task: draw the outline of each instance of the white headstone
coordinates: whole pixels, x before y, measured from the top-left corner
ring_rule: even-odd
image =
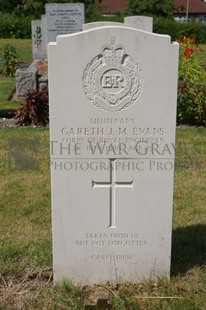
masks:
[[[149,32],[153,32],[153,19],[152,17],[140,16],[132,16],[128,17],[125,17],[124,19],[124,23],[127,27],[128,26],[138,29]]]
[[[114,26],[98,28],[73,35],[59,36],[56,43],[49,44],[49,64],[50,116],[52,199],[54,280],[59,281],[67,277],[76,283],[87,284],[100,283],[108,281],[112,283],[124,281],[138,282],[143,279],[159,276],[169,276],[170,270],[173,193],[174,160],[178,57],[178,43],[171,43],[170,37],[136,30],[131,28]]]
[[[46,15],[42,15],[41,18],[41,20],[36,20],[32,21],[32,49],[33,59],[46,59],[47,57],[47,45],[46,32],[47,34],[46,27]]]
[[[41,20],[36,20],[32,21],[32,49],[33,59],[41,59],[42,57],[42,25]]]
[[[82,3],[67,3],[63,4],[51,3],[47,3],[46,5],[47,27],[47,42],[55,42],[58,35],[64,34],[68,34],[77,32],[82,31],[82,26],[84,22],[84,4]]]
[[[47,18],[45,14],[43,15],[41,15],[42,32],[42,52],[44,56],[44,58],[47,58]]]

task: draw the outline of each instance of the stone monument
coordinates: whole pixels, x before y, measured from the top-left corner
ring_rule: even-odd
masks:
[[[71,35],[57,36],[57,43],[50,43],[48,49],[50,109],[51,168],[53,231],[53,250],[54,280],[58,281],[67,278],[75,283],[90,284],[107,282],[116,283],[123,281],[139,282],[143,279],[152,279],[158,276],[169,277],[170,271],[174,165],[177,91],[178,61],[178,43],[172,43],[169,36],[150,33],[123,26],[106,26]]]
[[[32,29],[32,47],[33,63],[27,68],[18,69],[16,73],[16,92],[17,96],[24,96],[26,92],[30,89],[36,90],[41,88],[41,84],[43,85],[47,84],[47,76],[40,76],[37,71],[37,67],[38,61],[47,60],[47,44],[52,41],[55,42],[57,35],[62,34],[67,34],[82,31],[82,26],[84,22],[84,3],[50,3],[46,5],[46,15],[41,15],[41,20],[34,20],[31,25]]]
[[[46,5],[47,27],[47,42],[55,42],[56,40],[57,35],[73,33],[77,32],[82,31],[82,26],[84,22],[84,4],[82,3],[64,3],[66,4],[60,3],[47,3]]]

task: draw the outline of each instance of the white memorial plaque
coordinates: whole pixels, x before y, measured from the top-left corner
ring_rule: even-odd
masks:
[[[74,33],[77,32],[82,31],[82,26],[84,22],[84,4],[82,3],[64,3],[66,4],[58,3],[47,3],[46,5],[47,27],[47,42],[55,42],[58,35]]]
[[[77,283],[90,284],[106,282],[117,283],[124,281],[136,282],[158,276],[169,276],[170,272],[174,162],[178,60],[178,43],[172,43],[169,36],[153,34],[122,26],[98,28],[76,34],[58,37],[56,43],[49,43],[49,71],[51,159],[53,233],[53,246],[54,280],[58,281],[67,278]]]

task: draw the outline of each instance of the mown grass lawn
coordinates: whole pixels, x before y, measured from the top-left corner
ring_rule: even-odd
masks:
[[[5,78],[0,77],[0,117],[11,117],[18,107],[20,106],[21,100],[15,101],[17,100],[11,100],[12,93],[15,89],[15,78],[9,77],[3,77]]]
[[[10,45],[14,47],[15,47],[17,53],[22,60],[22,61],[27,62],[31,62],[32,60],[32,40],[30,39],[2,39],[1,37],[0,42],[0,50],[2,50],[6,45]]]
[[[204,310],[206,305],[206,189],[206,129],[182,127],[177,129],[176,167],[175,176],[173,236],[171,282],[161,278],[157,282],[147,281],[134,285],[127,283],[121,284],[114,288],[108,285],[100,287],[82,288],[75,287],[67,282],[53,286],[51,279],[52,262],[50,188],[49,151],[49,134],[48,129],[40,128],[0,128],[0,190],[1,194],[0,207],[0,309],[27,309],[31,310],[68,309],[98,309],[94,307],[86,308],[85,303],[95,303],[95,291],[104,290],[110,297],[114,310],[158,309]],[[14,146],[17,140],[32,141],[37,144],[37,148],[34,152],[38,166],[33,170],[25,170],[24,161],[17,162],[18,154]],[[22,155],[23,149],[20,154],[20,160]]]

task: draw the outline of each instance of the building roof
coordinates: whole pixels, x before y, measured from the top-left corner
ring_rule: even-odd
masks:
[[[116,14],[122,12],[127,8],[128,0],[102,0],[100,4],[102,14]]]
[[[127,8],[128,2],[130,0],[102,0],[100,4],[102,14],[114,14],[122,12]],[[205,13],[206,15],[206,3],[202,0],[188,0],[189,2],[189,12],[190,14],[195,13]],[[176,7],[182,8],[182,10],[178,9],[180,10],[175,9],[175,13],[179,12],[184,13],[186,12],[187,2],[187,0],[173,0],[174,3]]]
[[[189,9],[188,10],[190,14],[195,13],[202,13],[206,14],[206,3],[201,0],[188,0],[189,5]],[[186,12],[187,2],[187,0],[173,0],[176,7],[181,8],[183,9],[181,10],[179,9],[178,11],[176,8],[175,13],[179,12],[184,13]]]

